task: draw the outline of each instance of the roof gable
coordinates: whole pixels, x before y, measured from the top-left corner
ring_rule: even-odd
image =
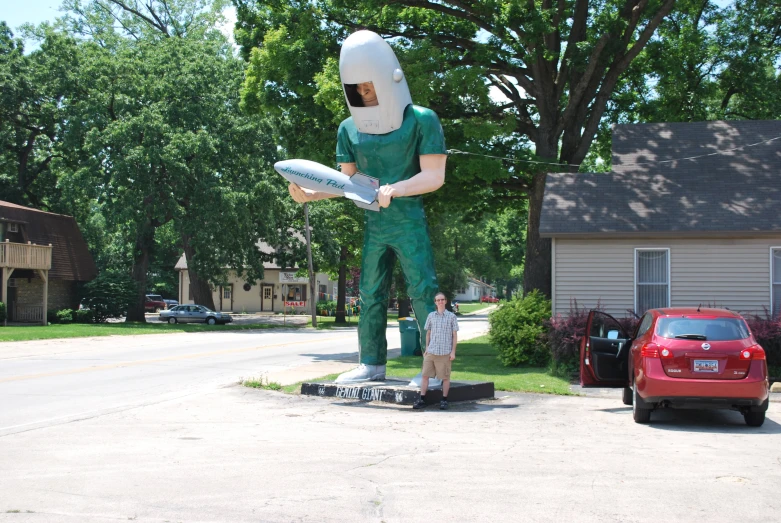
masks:
[[[52,245],[52,265],[49,275],[54,278],[72,281],[89,281],[95,278],[97,271],[92,257],[76,221],[71,216],[47,212],[6,202],[0,200],[0,217],[8,221],[23,223],[28,241],[38,245]]]

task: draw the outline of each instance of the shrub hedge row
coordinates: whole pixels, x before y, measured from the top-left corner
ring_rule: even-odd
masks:
[[[585,330],[590,309],[580,307],[576,301],[571,302],[569,312],[565,315],[551,315],[551,302],[547,300],[537,290],[522,297],[516,296],[490,315],[490,340],[498,350],[500,360],[507,366],[529,365],[534,366],[550,365],[551,372],[564,377],[579,373],[579,352],[580,342]],[[777,375],[781,378],[781,317],[772,318],[767,312],[764,316],[744,316],[756,340],[765,350],[771,376]],[[629,310],[623,318],[616,318],[628,334],[633,333],[640,318],[634,311]],[[601,308],[598,303],[596,309]]]

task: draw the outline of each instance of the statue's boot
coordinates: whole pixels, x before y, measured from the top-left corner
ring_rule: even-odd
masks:
[[[428,389],[440,389],[442,386],[442,380],[437,378],[429,378]],[[422,372],[420,372],[410,381],[409,386],[419,388],[421,387],[422,376]]]
[[[357,368],[342,374],[336,378],[335,383],[356,383],[372,381],[384,381],[386,374],[386,365],[370,365],[360,364]]]

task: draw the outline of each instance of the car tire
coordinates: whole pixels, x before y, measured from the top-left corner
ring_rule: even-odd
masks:
[[[210,317],[206,319],[206,323],[209,325],[215,325],[216,323],[216,322],[215,318],[211,317]]]
[[[636,423],[649,423],[651,415],[651,410],[643,407],[639,407],[639,403],[643,401],[639,396],[637,389],[636,383],[633,379],[632,398],[632,406],[633,418]]]
[[[172,317],[168,319],[168,323],[171,324],[175,324],[177,323],[177,319]]]
[[[624,387],[622,397],[622,401],[624,405],[630,405],[630,407],[633,403],[632,394],[633,396],[633,389],[629,387]]]
[[[748,411],[744,413],[744,417],[745,423],[749,426],[754,427],[758,427],[762,426],[765,420],[765,411],[758,412],[754,412]]]

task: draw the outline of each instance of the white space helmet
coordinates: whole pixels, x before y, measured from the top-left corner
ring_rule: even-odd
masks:
[[[362,30],[354,33],[347,38],[342,46],[340,56],[340,75],[346,100],[355,124],[360,132],[371,134],[385,134],[400,128],[402,123],[404,110],[412,101],[407,83],[398,61],[391,47],[376,33],[366,30]],[[377,96],[378,105],[366,108],[357,90],[357,84],[372,82]]]

